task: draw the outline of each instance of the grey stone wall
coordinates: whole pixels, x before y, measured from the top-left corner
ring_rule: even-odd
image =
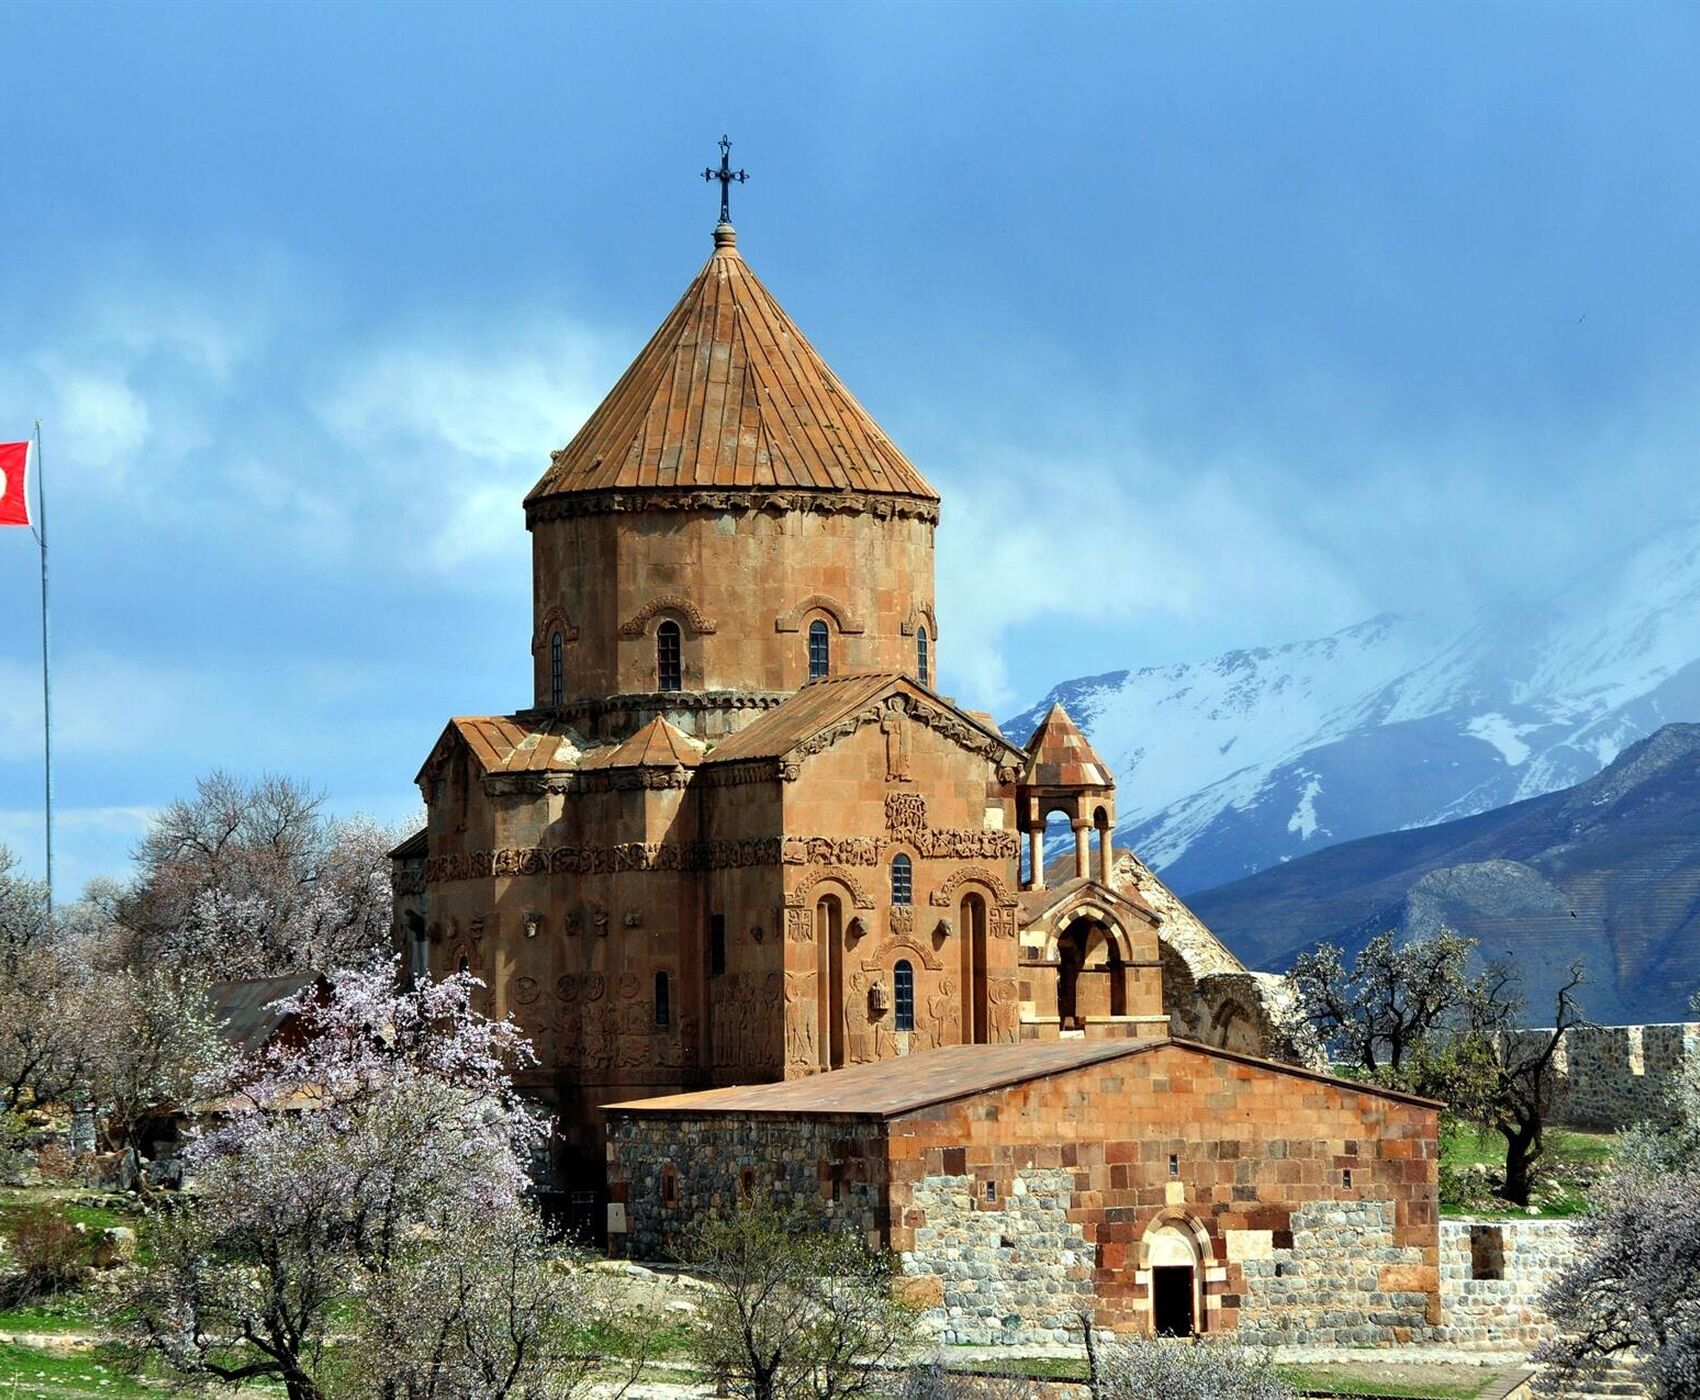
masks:
[[[975,1177],[932,1175],[913,1186],[910,1205],[926,1217],[914,1230],[914,1248],[901,1254],[905,1272],[936,1279],[943,1288],[923,1322],[945,1342],[987,1344],[1078,1340],[1077,1311],[1092,1304],[1094,1250],[1068,1214],[1075,1183],[1073,1169],[1032,1169],[1017,1171],[995,1209],[977,1198]]]
[[[886,1211],[881,1124],[865,1120],[766,1118],[757,1115],[703,1119],[611,1114],[608,1123],[610,1198],[608,1223],[610,1252],[643,1261],[669,1258],[676,1236],[702,1211],[728,1208],[748,1191],[761,1190],[777,1201],[810,1203],[825,1221],[875,1235],[886,1228]],[[664,1178],[670,1174],[674,1183],[671,1205]]]
[[[1668,1121],[1670,1092],[1690,1067],[1700,1067],[1700,1022],[1619,1026],[1576,1027],[1566,1032],[1553,1066],[1554,1117],[1557,1122],[1581,1128],[1614,1129],[1645,1121]],[[1528,1042],[1544,1041],[1551,1031],[1535,1030],[1521,1033]]]
[[[1426,1276],[1422,1248],[1394,1244],[1395,1206],[1392,1202],[1344,1201],[1307,1205],[1292,1213],[1292,1247],[1244,1241],[1228,1255],[1244,1274],[1236,1340],[1247,1344],[1384,1345],[1416,1340],[1429,1324],[1429,1293],[1422,1288]]]
[[[1440,1277],[1443,1320],[1432,1339],[1468,1350],[1515,1349],[1534,1345],[1551,1334],[1551,1324],[1538,1305],[1540,1294],[1576,1256],[1576,1227],[1568,1220],[1490,1220],[1444,1219],[1440,1225]],[[1499,1273],[1499,1278],[1477,1276],[1483,1273]]]

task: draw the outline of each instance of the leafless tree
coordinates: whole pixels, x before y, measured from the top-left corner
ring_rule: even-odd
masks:
[[[826,1228],[802,1206],[778,1204],[763,1194],[726,1212],[702,1217],[690,1233],[682,1257],[712,1284],[691,1342],[697,1361],[716,1383],[749,1400],[851,1400],[874,1392],[880,1371],[893,1363],[913,1334],[919,1311],[900,1295],[895,1259],[851,1231]]]

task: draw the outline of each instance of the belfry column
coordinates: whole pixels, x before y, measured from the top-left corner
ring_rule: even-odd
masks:
[[[1102,884],[1110,888],[1113,868],[1112,827],[1107,825],[1100,829],[1099,860],[1098,880]]]
[[[1083,879],[1090,875],[1089,850],[1089,833],[1091,829],[1088,823],[1081,821],[1073,827],[1076,844],[1075,853],[1076,877]]]
[[[1034,827],[1028,831],[1031,876],[1028,888],[1034,890],[1042,890],[1046,889],[1044,873],[1044,852],[1043,848],[1044,834],[1044,827]]]

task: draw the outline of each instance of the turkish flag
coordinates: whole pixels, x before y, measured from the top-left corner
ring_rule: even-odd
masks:
[[[0,526],[27,526],[31,525],[26,484],[30,442],[0,443]]]

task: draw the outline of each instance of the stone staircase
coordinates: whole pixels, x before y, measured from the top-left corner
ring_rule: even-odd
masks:
[[[1619,1397],[1623,1400],[1645,1399],[1649,1392],[1636,1380],[1632,1367],[1624,1360],[1614,1359],[1598,1378],[1565,1388],[1558,1393],[1562,1400],[1598,1400],[1605,1397]],[[1535,1395],[1530,1382],[1526,1380],[1522,1385],[1509,1392],[1505,1400],[1527,1400]]]

